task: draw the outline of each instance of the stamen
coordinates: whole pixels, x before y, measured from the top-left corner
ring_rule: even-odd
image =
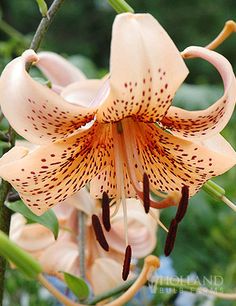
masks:
[[[102,219],[105,230],[109,232],[111,228],[110,217],[110,211],[109,198],[107,193],[105,192],[103,192],[102,201]]]
[[[223,202],[227,205],[233,210],[236,212],[236,205],[227,198],[225,196],[221,196],[223,197],[221,198]]]
[[[124,181],[124,171],[123,173],[124,167],[124,159],[122,145],[122,137],[121,139],[122,134],[118,133],[117,129],[117,125],[113,127],[113,134],[114,144],[115,164],[116,175],[117,189],[117,196],[119,196],[120,197],[123,209],[124,222],[125,236],[125,240],[127,246],[128,244],[128,226],[127,209],[125,196]],[[118,124],[121,125],[121,123]]]
[[[132,254],[132,250],[130,245],[129,244],[126,248],[124,261],[123,266],[122,277],[124,281],[127,280],[130,270],[130,266]]]
[[[138,157],[137,147],[135,143],[135,136],[133,133],[133,129],[128,119],[122,120],[123,132],[121,136],[123,141],[125,145],[122,147],[125,160],[127,167],[128,174],[131,181],[133,187],[138,197],[143,200],[144,196],[143,195],[143,191],[140,186],[139,182],[138,177],[142,177],[143,173],[143,169]],[[164,208],[176,205],[168,199],[162,203],[160,200],[160,206],[159,203],[154,201],[150,199],[150,206],[157,208]],[[167,195],[162,192],[155,190],[149,185],[149,191],[151,190],[156,195],[162,198],[167,198]],[[129,138],[125,137],[125,135],[129,135]]]
[[[150,209],[150,205],[149,188],[149,181],[148,176],[145,172],[143,175],[143,199],[144,209],[146,213],[148,213]]]
[[[167,235],[165,246],[164,250],[165,256],[169,256],[172,251],[173,250],[176,237],[178,226],[178,224],[176,220],[177,219],[173,219],[169,228],[169,231]]]
[[[120,207],[121,201],[119,200],[121,199],[117,197],[113,199],[112,200],[110,204],[111,208],[114,204],[115,206],[115,208],[110,217],[111,218],[113,218],[117,213]]]
[[[189,199],[189,187],[185,185],[182,188],[182,195],[179,203],[177,212],[175,218],[178,224],[179,223],[180,223],[186,213],[188,205]]]
[[[100,245],[105,251],[109,251],[109,246],[104,235],[102,227],[99,219],[98,216],[93,214],[92,217],[92,223],[94,231],[96,238]]]
[[[151,216],[157,223],[162,229],[168,233],[169,230],[167,228],[161,221],[154,213],[151,209],[149,212],[149,213]]]

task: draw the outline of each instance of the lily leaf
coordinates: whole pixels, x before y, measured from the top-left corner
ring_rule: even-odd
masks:
[[[78,300],[83,300],[88,298],[90,292],[89,288],[87,284],[83,279],[73,275],[69,273],[63,272],[65,281],[70,290],[80,299]]]
[[[8,202],[7,201],[6,206],[13,211],[21,214],[25,217],[31,221],[35,223],[38,223],[46,227],[50,230],[51,230],[55,238],[56,239],[57,239],[59,230],[59,226],[57,218],[55,214],[51,209],[46,212],[40,216],[35,215],[22,201],[17,201],[15,202]]]

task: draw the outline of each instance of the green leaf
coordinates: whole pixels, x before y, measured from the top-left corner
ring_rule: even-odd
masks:
[[[64,274],[64,279],[66,283],[69,288],[79,299],[79,300],[83,300],[88,298],[90,291],[88,286],[86,282],[81,278],[75,276],[69,273],[63,272]]]
[[[50,230],[51,230],[54,235],[55,239],[57,239],[59,230],[59,226],[57,218],[55,214],[51,209],[46,212],[40,216],[35,215],[22,201],[17,201],[15,202],[8,202],[7,201],[6,206],[13,211],[21,214],[28,219],[33,222],[38,223],[46,227]]]
[[[39,9],[41,14],[42,14],[43,17],[47,17],[48,9],[46,2],[43,0],[36,0],[36,1],[38,4]]]
[[[38,262],[29,254],[23,250],[8,238],[8,236],[1,231],[0,232],[0,255],[2,256],[13,263],[18,268],[27,276],[31,278],[37,278],[38,275],[42,272],[42,268]]]

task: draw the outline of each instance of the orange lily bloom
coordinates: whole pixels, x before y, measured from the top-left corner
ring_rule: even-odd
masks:
[[[179,52],[166,32],[150,14],[133,14],[127,13],[118,15],[114,21],[111,47],[110,74],[108,80],[82,80],[63,89],[60,95],[34,81],[25,70],[25,63],[40,61],[38,56],[30,49],[7,65],[1,76],[0,85],[0,100],[3,113],[17,132],[31,142],[41,144],[40,148],[29,153],[22,147],[14,148],[2,157],[0,164],[0,176],[10,182],[30,209],[38,215],[75,193],[89,182],[92,195],[96,198],[101,198],[105,191],[114,201],[121,202],[125,208],[125,198],[137,195],[144,201],[150,191],[164,198],[180,192],[183,186],[188,186],[190,195],[194,195],[208,179],[223,173],[235,165],[236,161],[235,151],[219,134],[229,120],[234,108],[236,99],[236,80],[230,64],[221,54],[199,47],[189,47],[183,53],[184,57],[199,57],[209,61],[219,72],[224,82],[224,95],[210,107],[201,111],[187,111],[171,106],[172,101],[176,91],[188,74],[188,70]],[[172,203],[163,203],[162,208]],[[151,200],[151,205],[158,206]]]

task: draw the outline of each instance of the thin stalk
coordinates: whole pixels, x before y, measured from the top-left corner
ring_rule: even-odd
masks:
[[[100,302],[102,301],[118,295],[130,288],[136,280],[138,278],[134,278],[130,280],[128,280],[121,285],[116,287],[113,289],[109,291],[107,291],[102,294],[95,296],[92,300],[87,303],[89,305],[95,305]]]
[[[79,250],[79,258],[80,270],[80,274],[81,278],[85,279],[86,275],[85,264],[85,241],[86,231],[85,224],[86,216],[84,212],[80,211],[79,210],[78,216],[79,222],[78,227],[79,225],[79,234],[78,238]]]
[[[43,17],[38,27],[30,45],[30,48],[36,51],[38,50],[43,39],[53,19],[58,11],[65,0],[54,0],[48,11],[47,16]]]
[[[134,13],[134,11],[133,9],[126,1],[122,0],[108,0],[108,2],[114,9],[118,14],[120,13],[131,12],[129,13]]]

